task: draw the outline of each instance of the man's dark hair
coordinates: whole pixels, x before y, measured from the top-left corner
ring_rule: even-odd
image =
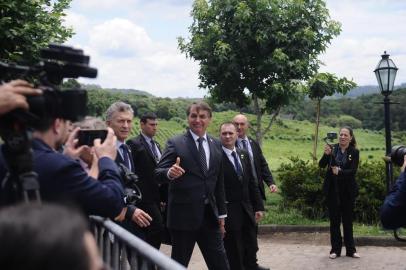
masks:
[[[28,270],[73,270],[88,270],[90,267],[90,257],[84,243],[84,236],[87,231],[87,224],[84,218],[76,212],[61,206],[49,204],[45,205],[29,204],[25,204],[2,209],[0,213],[0,269],[17,270],[21,269]]]
[[[191,108],[194,107],[195,107],[197,111],[203,110],[208,112],[211,119],[212,115],[212,110],[210,106],[205,102],[201,101],[196,101],[198,102],[194,102],[188,106],[186,112],[188,117],[190,114]]]
[[[143,114],[140,119],[140,122],[145,123],[143,124],[147,123],[147,120],[155,120],[157,119],[157,115],[155,113],[151,112],[147,112]]]

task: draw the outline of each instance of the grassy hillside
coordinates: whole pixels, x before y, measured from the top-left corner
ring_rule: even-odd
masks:
[[[311,160],[311,155],[313,147],[312,137],[314,133],[314,124],[307,121],[285,120],[281,120],[274,124],[271,129],[270,133],[265,136],[262,147],[265,156],[272,170],[277,170],[282,162],[289,162],[289,157],[293,156],[297,156],[303,159]],[[359,129],[355,129],[354,131],[358,146],[361,151],[361,160],[376,159],[381,159],[385,153],[385,148],[384,133],[380,131],[372,131]],[[167,139],[177,134],[183,133],[187,125],[186,120],[177,118],[169,121],[159,120],[159,131],[157,135],[157,140],[163,147]],[[212,122],[209,128],[209,133],[217,137],[219,125],[223,122],[232,120],[236,112],[230,111],[225,112],[214,113]],[[324,144],[323,139],[327,132],[334,131],[338,132],[337,128],[334,128],[321,125],[319,132],[318,159],[322,155]],[[139,120],[135,118],[132,136],[139,133]],[[393,137],[392,141],[392,145],[405,143]],[[247,115],[254,126],[255,124],[255,115]],[[266,117],[262,124],[265,125],[268,119]]]

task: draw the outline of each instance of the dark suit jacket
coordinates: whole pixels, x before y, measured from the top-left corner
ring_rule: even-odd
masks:
[[[122,156],[121,155],[120,150],[117,149],[117,155],[115,161],[118,164],[122,164],[126,166],[126,163],[125,165],[124,160]],[[134,174],[135,172],[135,167],[133,162],[132,153],[131,149],[129,148],[128,147],[129,153],[129,158],[131,165],[131,170]]]
[[[334,175],[330,167],[328,167],[324,181],[323,185],[323,189],[324,193],[328,196],[332,195],[332,189],[335,189],[332,185],[336,179],[341,188],[343,188],[342,192],[344,192],[349,195],[351,199],[355,199],[358,194],[358,186],[355,180],[355,177],[358,166],[359,160],[359,150],[350,146],[346,150],[346,162],[337,176]],[[319,167],[323,168],[330,165],[330,159],[331,161],[331,166],[337,166],[334,156],[339,151],[339,147],[337,143],[333,147],[333,155],[328,155],[324,154],[319,162]]]
[[[168,211],[167,222],[168,228],[178,230],[197,230],[201,225],[203,220],[205,207],[205,201],[207,198],[213,211],[212,222],[218,222],[218,216],[226,214],[224,188],[222,151],[220,142],[207,134],[210,151],[209,169],[207,175],[204,175],[199,162],[199,153],[192,136],[188,130],[185,134],[177,136],[168,140],[166,147],[156,170],[156,177],[159,182],[169,182],[168,199]],[[166,177],[169,169],[176,161],[176,157],[180,157],[180,166],[185,169],[185,174],[177,179],[170,180]]]
[[[243,176],[240,180],[235,171],[234,166],[230,161],[225,153],[223,151],[224,169],[224,182],[227,208],[226,229],[229,230],[240,230],[244,224],[243,220],[244,216],[248,217],[254,226],[256,225],[254,212],[260,211],[264,211],[264,206],[259,191],[257,182],[252,173],[248,154],[245,150],[237,149],[237,153],[239,156],[242,164]]]
[[[406,173],[402,172],[396,182],[392,189],[389,193],[385,199],[384,203],[381,208],[380,212],[380,216],[383,227],[387,229],[396,229],[402,227],[406,227]]]
[[[258,184],[260,191],[261,196],[263,200],[266,200],[264,182],[269,186],[273,184],[274,184],[274,182],[272,174],[270,170],[267,162],[264,156],[259,144],[253,139],[249,137],[248,139],[252,149],[254,161],[255,169],[258,179]]]
[[[99,175],[98,180],[92,178],[84,171],[79,162],[57,152],[52,149],[41,140],[35,139],[32,142],[34,167],[34,171],[38,173],[38,179],[40,186],[40,193],[43,201],[54,201],[73,202],[82,208],[87,215],[98,215],[106,217],[114,218],[120,213],[124,206],[123,195],[123,190],[121,185],[117,167],[113,160],[106,157],[99,159]],[[0,181],[2,181],[6,171],[4,160],[1,154],[0,159]],[[0,194],[0,202],[4,199],[6,194]]]
[[[159,186],[155,178],[155,170],[157,163],[154,156],[148,143],[142,135],[140,135],[135,138],[128,140],[127,144],[131,150],[133,158],[133,163],[135,167],[134,172],[138,175],[139,179],[138,185],[143,195],[142,202],[151,203],[151,202],[160,203],[160,193]],[[157,146],[160,152],[161,151],[158,142]]]

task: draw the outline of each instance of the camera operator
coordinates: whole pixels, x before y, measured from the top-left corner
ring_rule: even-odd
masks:
[[[334,259],[341,256],[342,242],[342,238],[340,228],[341,220],[343,224],[344,240],[346,250],[346,256],[354,258],[360,258],[360,256],[356,251],[353,236],[353,213],[355,205],[355,200],[358,192],[358,188],[355,179],[355,175],[358,167],[359,159],[359,151],[356,147],[356,142],[353,130],[349,127],[341,127],[339,134],[339,143],[332,145],[327,144],[324,150],[324,154],[319,162],[319,167],[323,168],[327,166],[327,170],[323,185],[323,191],[326,196],[330,222],[330,234],[331,248],[329,258]]]
[[[32,85],[27,82],[23,80],[14,80],[7,83],[0,85],[0,116],[9,112],[17,108],[28,109],[28,104],[25,95],[38,95],[42,93],[42,91],[38,89],[34,89]]]
[[[126,176],[135,175],[135,167],[133,163],[133,159],[129,147],[124,143],[130,134],[132,127],[132,122],[134,115],[134,111],[130,105],[120,101],[111,104],[106,113],[106,123],[114,132],[117,138],[116,146],[118,154],[115,160],[118,165],[125,171],[122,175],[124,188],[130,191],[133,189],[134,181]],[[145,235],[142,228],[149,226],[152,220],[151,216],[139,208],[135,207],[134,202],[127,203],[127,210],[126,218],[121,225],[128,230],[140,238],[145,240]],[[127,202],[129,198],[127,197]]]
[[[66,140],[66,136],[69,131],[69,125],[68,121],[61,118],[54,118],[50,117],[42,120],[41,125],[36,128],[33,133],[32,147],[33,153],[33,169],[38,175],[38,180],[40,187],[40,192],[41,198],[45,201],[53,201],[74,203],[81,207],[87,215],[98,215],[113,218],[118,217],[120,213],[124,212],[123,190],[120,181],[120,177],[117,166],[114,162],[116,155],[116,151],[115,147],[116,139],[112,130],[109,130],[106,140],[101,144],[99,139],[95,141],[94,151],[99,159],[98,163],[100,172],[99,173],[98,181],[88,175],[81,166],[75,159],[80,155],[83,147],[76,147],[76,134],[78,129],[71,133],[65,145],[65,154],[62,154],[57,151]],[[1,183],[0,196],[0,204],[6,204],[15,203],[18,199],[15,189],[16,179],[9,178],[7,166],[5,160],[5,148],[2,146],[0,156],[0,179]]]
[[[403,157],[404,161],[401,167],[401,173],[392,189],[385,199],[384,203],[381,208],[380,215],[382,226],[387,229],[397,229],[401,227],[406,227],[406,177],[405,173],[406,161],[406,155]]]

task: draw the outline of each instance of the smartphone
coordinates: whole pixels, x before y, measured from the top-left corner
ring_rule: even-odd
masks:
[[[335,132],[328,132],[327,135],[327,139],[332,140],[338,139],[337,138],[337,133]]]
[[[78,138],[78,146],[84,145],[93,146],[93,143],[95,139],[100,138],[102,143],[105,139],[107,135],[107,130],[79,130],[77,138]]]

